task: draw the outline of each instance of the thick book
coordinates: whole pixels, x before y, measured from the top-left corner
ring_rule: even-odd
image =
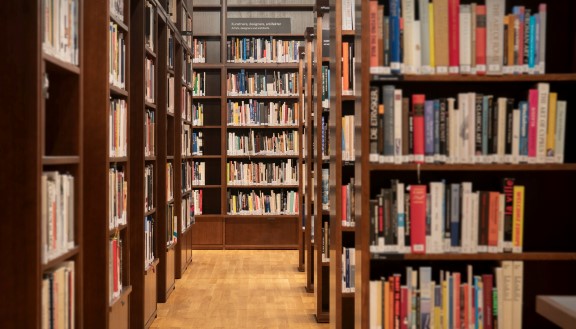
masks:
[[[515,185],[514,188],[513,205],[514,209],[513,216],[513,252],[517,253],[521,253],[523,248],[523,237],[524,213],[525,187],[520,185]]]
[[[440,74],[444,74],[448,73],[449,61],[449,21],[448,0],[434,0],[433,4],[434,10],[433,14],[434,16],[434,27],[435,55],[436,73]]]
[[[411,253],[426,253],[426,197],[427,185],[412,185],[410,188],[410,198],[411,202],[410,204],[411,226]]]
[[[369,141],[370,153],[369,158],[370,162],[378,162],[378,138],[379,134],[378,129],[378,117],[379,95],[379,87],[372,86],[370,90],[370,119]]]
[[[460,58],[460,36],[459,32],[460,26],[459,20],[460,10],[460,0],[448,0],[448,27],[449,37],[448,41],[449,49],[449,73],[454,74],[459,74]]]
[[[420,163],[424,162],[425,146],[425,142],[424,111],[425,95],[421,94],[412,94],[413,132],[413,148],[414,160],[416,163]]]

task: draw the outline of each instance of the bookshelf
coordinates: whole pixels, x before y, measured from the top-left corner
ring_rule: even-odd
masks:
[[[84,239],[83,188],[84,184],[83,135],[84,110],[82,106],[84,95],[82,81],[85,73],[83,39],[84,9],[82,1],[77,2],[78,25],[74,27],[80,42],[76,54],[55,51],[51,52],[43,46],[44,30],[40,14],[43,1],[27,1],[23,3],[7,4],[0,17],[11,26],[0,33],[15,46],[13,51],[6,51],[0,66],[3,89],[0,94],[8,107],[4,110],[0,145],[8,158],[0,166],[3,172],[0,190],[8,204],[0,211],[6,220],[1,225],[0,231],[2,254],[8,269],[1,273],[2,293],[11,296],[0,303],[3,310],[0,327],[37,327],[49,317],[48,308],[43,306],[44,297],[49,297],[48,279],[67,284],[64,274],[72,274],[73,299],[71,325],[81,326],[83,319],[83,277]],[[72,188],[68,194],[62,194],[63,201],[71,203],[66,215],[63,209],[56,209],[58,221],[54,226],[69,222],[70,230],[48,238],[46,228],[50,221],[43,206],[43,199],[53,200],[48,191],[59,187]],[[55,242],[54,248],[48,248],[48,242]],[[17,308],[13,305],[29,305],[25,308]],[[52,116],[59,116],[58,121]]]
[[[313,151],[314,163],[314,250],[314,291],[316,299],[316,321],[322,323],[328,323],[330,307],[329,302],[331,293],[329,271],[330,260],[328,251],[331,241],[329,228],[331,224],[328,211],[327,193],[325,181],[327,178],[329,162],[327,158],[328,150],[328,141],[330,137],[326,132],[326,128],[331,112],[330,105],[327,101],[328,89],[327,71],[328,63],[327,59],[329,54],[325,54],[326,50],[323,45],[324,35],[329,33],[329,9],[324,2],[316,2],[316,12],[315,33],[312,38],[314,81],[313,95],[314,131],[315,146]]]
[[[315,36],[314,27],[307,27],[305,30],[304,78],[304,98],[303,102],[304,116],[304,152],[303,161],[305,165],[304,171],[303,192],[305,212],[306,217],[305,220],[304,250],[305,262],[306,284],[305,288],[308,293],[314,292],[314,275],[315,271],[314,240],[314,220],[315,216],[314,211],[315,198],[314,187],[315,172],[314,151],[313,143],[315,134],[314,117],[314,103],[313,93],[315,80],[313,61],[314,59],[313,46]]]
[[[302,210],[300,213],[302,225],[299,226],[298,243],[298,269],[301,273],[305,271],[305,261],[306,241],[305,237],[306,233],[306,216],[308,208],[307,209],[304,193],[307,180],[307,174],[305,165],[306,149],[308,140],[305,134],[305,124],[307,117],[305,110],[305,90],[306,86],[305,81],[306,80],[305,73],[306,60],[305,55],[305,45],[298,46],[299,80],[298,84],[299,86],[299,106],[301,110],[302,126],[302,130],[301,134],[302,138],[302,148],[301,161],[299,171],[303,176],[300,180],[301,202],[299,203]]]
[[[104,58],[106,65],[88,65],[83,83],[85,92],[84,105],[84,148],[91,151],[85,153],[85,182],[89,187],[84,194],[84,239],[86,243],[85,256],[91,261],[84,263],[85,282],[90,282],[85,288],[84,308],[91,311],[85,313],[84,324],[104,328],[127,328],[129,324],[132,286],[130,270],[130,251],[132,233],[131,226],[134,222],[131,214],[132,194],[131,188],[132,146],[128,140],[132,116],[129,107],[131,100],[131,53],[130,49],[131,31],[130,1],[123,1],[123,8],[118,1],[118,6],[108,2],[85,2],[85,10],[91,14],[85,17],[85,39],[84,46],[86,62],[93,58]]]
[[[257,121],[229,122],[228,106],[258,106],[273,103],[287,106],[292,111],[295,105],[300,112],[298,105],[300,100],[297,88],[286,94],[257,94],[248,95],[232,90],[228,92],[227,81],[231,78],[238,79],[244,74],[254,78],[256,74],[265,75],[272,81],[274,71],[283,74],[297,73],[299,69],[297,56],[294,61],[282,63],[264,62],[228,62],[227,43],[246,37],[268,37],[272,35],[235,34],[227,33],[226,26],[229,19],[262,17],[264,7],[252,2],[248,8],[244,2],[222,2],[218,4],[207,1],[194,1],[193,23],[195,51],[194,70],[195,81],[192,102],[198,110],[202,107],[204,121],[191,129],[202,135],[203,142],[201,153],[192,157],[205,163],[205,183],[197,186],[201,200],[201,213],[197,212],[195,225],[192,230],[193,248],[212,249],[233,248],[247,249],[285,248],[294,249],[298,248],[300,229],[299,212],[291,211],[283,215],[279,212],[268,214],[229,211],[229,197],[258,197],[273,196],[276,192],[286,198],[292,207],[299,210],[302,201],[300,193],[290,193],[300,191],[301,179],[286,183],[274,180],[264,184],[252,182],[238,182],[228,181],[230,167],[237,177],[245,177],[237,170],[238,166],[263,166],[282,163],[293,167],[292,172],[300,179],[302,168],[300,152],[265,154],[249,154],[237,152],[228,152],[229,135],[247,139],[251,134],[262,139],[281,138],[283,142],[296,138],[301,139],[301,113],[296,114],[293,122],[270,122],[266,126]],[[306,18],[299,17],[312,7],[305,5],[295,6],[271,5],[280,12],[279,16],[293,19],[291,33],[273,34],[274,38],[286,40],[302,40],[303,36],[295,32],[295,25]],[[294,79],[293,84],[299,87],[298,81]]]
[[[402,90],[402,97],[409,97],[410,109],[413,105],[412,94],[425,94],[427,99],[454,97],[459,107],[458,94],[470,92],[497,97],[514,98],[515,105],[528,98],[528,90],[543,82],[549,83],[550,91],[558,93],[558,99],[567,100],[568,107],[572,107],[575,100],[571,92],[575,85],[574,36],[569,27],[574,25],[572,17],[576,10],[575,4],[569,1],[506,1],[505,16],[512,12],[514,6],[524,6],[537,13],[539,3],[547,3],[546,74],[487,75],[439,74],[418,75],[414,74],[396,75],[373,74],[370,70],[370,48],[369,17],[371,0],[356,1],[360,8],[362,33],[356,29],[356,42],[361,44],[361,57],[357,56],[357,68],[362,67],[358,87],[362,97],[356,100],[356,120],[361,124],[356,127],[357,147],[360,151],[356,157],[356,212],[360,219],[355,233],[356,265],[355,328],[371,328],[376,315],[371,312],[371,303],[376,301],[371,290],[372,281],[398,273],[405,274],[407,266],[417,270],[421,267],[431,267],[433,279],[438,283],[440,270],[462,273],[462,284],[467,276],[467,265],[473,266],[474,274],[493,274],[496,283],[498,275],[497,266],[506,267],[510,260],[523,267],[519,290],[522,296],[518,312],[522,328],[549,328],[553,324],[536,312],[536,295],[574,295],[576,288],[571,282],[576,270],[574,259],[576,248],[572,238],[565,230],[574,230],[570,214],[569,190],[576,179],[574,170],[575,150],[571,142],[574,137],[572,132],[566,131],[563,163],[462,163],[458,160],[453,163],[375,163],[370,161],[370,135],[358,127],[370,126],[370,111],[357,109],[370,109],[370,89],[390,85]],[[403,183],[430,187],[430,183],[445,180],[449,183],[472,182],[474,191],[503,191],[502,182],[504,178],[515,178],[515,184],[525,186],[523,226],[523,251],[515,253],[493,252],[466,252],[458,251],[435,253],[378,253],[371,249],[371,203],[383,189],[391,189],[390,179],[397,179]],[[543,218],[561,221],[561,230],[556,226],[542,225]],[[574,117],[567,115],[566,125],[573,123]],[[467,245],[462,238],[460,247]],[[406,217],[410,222],[414,225],[412,218]]]
[[[336,328],[351,328],[354,324],[354,281],[351,276],[354,271],[355,245],[354,182],[356,175],[354,159],[355,155],[354,140],[355,91],[354,52],[355,42],[354,38],[355,34],[353,20],[354,9],[346,6],[353,6],[355,1],[331,0],[330,5],[330,42],[330,111],[328,123],[329,127],[330,171],[329,186],[330,196],[329,201],[331,206],[329,211],[330,217],[330,303],[330,323]]]
[[[160,66],[164,65],[165,57],[160,56],[163,51],[160,41],[160,23],[162,19],[156,1],[132,1],[131,6],[131,20],[130,61],[131,65],[130,76],[132,83],[130,87],[131,102],[130,127],[130,158],[131,162],[130,181],[130,213],[133,219],[130,234],[130,268],[132,288],[131,296],[133,301],[130,306],[130,327],[135,328],[148,328],[156,316],[158,273],[157,269],[159,262],[157,249],[158,222],[163,219],[158,212],[159,172],[162,168],[159,161],[158,135],[165,131],[158,125],[159,117],[165,113],[159,102],[159,79]]]

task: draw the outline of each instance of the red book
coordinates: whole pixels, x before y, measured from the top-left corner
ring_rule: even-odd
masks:
[[[400,291],[400,275],[396,274],[393,276],[394,280],[394,310],[393,314],[394,324],[394,329],[400,329],[401,318],[400,317],[401,300]]]
[[[119,291],[118,282],[118,274],[119,276],[118,269],[118,247],[117,240],[113,240],[112,243],[113,264],[113,291],[115,292]]]
[[[407,310],[408,304],[407,302],[409,297],[408,296],[408,290],[406,286],[402,286],[400,291],[401,293],[400,320],[401,318],[400,325],[400,329],[408,329],[407,324]]]
[[[448,0],[448,16],[449,48],[449,73],[457,73],[459,66],[459,14],[460,0]]]
[[[414,159],[416,163],[423,163],[424,161],[425,132],[424,131],[424,111],[425,95],[421,94],[414,94],[412,97],[412,102],[413,106],[412,110],[413,114],[413,133],[414,155]]]
[[[485,5],[477,5],[476,8],[476,46],[476,64],[477,74],[485,74],[486,70],[486,9]]]
[[[378,67],[378,19],[377,15],[378,9],[378,0],[371,0],[369,4],[369,26],[370,48],[370,67]]]
[[[347,206],[347,187],[348,186],[345,185],[341,186],[341,198],[342,196],[341,203],[341,212],[342,210],[341,219],[344,224],[346,222]]]
[[[203,190],[200,190],[199,193],[199,207],[200,213],[203,213],[203,206],[202,202],[203,198]]]
[[[452,274],[453,282],[453,321],[455,328],[461,328],[461,307],[460,303],[462,303],[460,296],[461,277],[460,273],[456,272]]]
[[[469,293],[470,293],[468,284],[464,283],[463,285],[462,283],[463,293],[463,300],[461,300],[461,304],[462,302],[464,306],[463,309],[463,314],[461,314],[463,321],[463,328],[467,328],[469,324],[469,306],[470,308],[469,301]]]
[[[529,89],[528,116],[528,158],[536,158],[537,146],[537,138],[538,104],[538,89]]]
[[[483,325],[484,323],[483,329],[493,329],[492,307],[493,281],[493,274],[486,274],[482,275],[483,289],[483,300],[484,304],[483,311],[484,309]]]
[[[427,185],[411,185],[410,190],[410,202],[411,224],[411,252],[422,254],[426,252],[426,201]]]

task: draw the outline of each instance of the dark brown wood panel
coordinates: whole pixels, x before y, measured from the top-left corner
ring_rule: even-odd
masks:
[[[261,217],[247,218],[225,218],[226,230],[225,241],[226,245],[258,245],[269,246],[272,248],[276,245],[290,245],[297,248],[298,238],[298,228],[299,222],[297,218],[287,218],[267,219],[265,215]]]
[[[224,223],[222,218],[197,218],[195,224],[191,227],[193,246],[208,245],[222,245],[224,241],[223,240],[223,227]]]

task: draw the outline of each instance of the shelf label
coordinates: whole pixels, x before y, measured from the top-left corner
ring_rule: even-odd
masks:
[[[258,34],[256,35],[265,34],[291,34],[291,18],[228,18],[226,21],[226,29],[228,34],[238,34],[249,35]]]

